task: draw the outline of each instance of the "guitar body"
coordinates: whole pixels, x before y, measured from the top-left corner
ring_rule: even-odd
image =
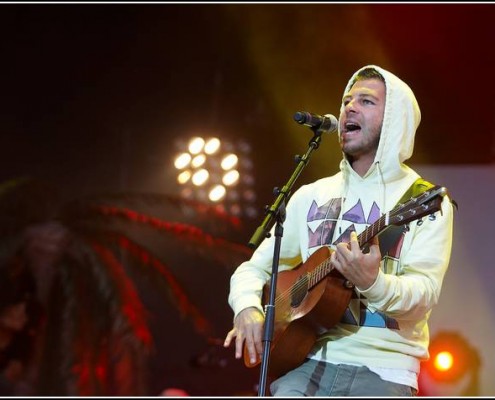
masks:
[[[335,325],[341,318],[350,301],[352,293],[352,285],[348,285],[346,279],[334,269],[311,288],[305,279],[314,269],[329,259],[331,252],[328,247],[322,247],[312,254],[305,263],[299,265],[295,269],[278,273],[276,295],[273,338],[268,369],[269,375],[274,378],[278,377],[300,365],[305,359],[316,341],[318,335]],[[261,363],[260,359],[251,365],[246,349],[244,349],[244,362],[249,367],[253,367]],[[264,287],[264,299],[267,300],[269,295],[269,284]]]

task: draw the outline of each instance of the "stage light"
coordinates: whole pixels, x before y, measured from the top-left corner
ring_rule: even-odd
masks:
[[[216,203],[216,207],[237,216],[253,218],[257,216],[257,211],[247,210],[247,205],[252,205],[255,198],[254,189],[253,163],[248,154],[251,150],[251,146],[245,142],[237,140],[233,143],[216,137],[205,137],[195,136],[189,140],[181,138],[176,142],[178,154],[174,161],[174,165],[177,170],[177,183],[181,186],[188,186],[191,190],[179,192],[182,197],[193,200]],[[247,190],[248,196],[244,195]],[[243,193],[241,202],[241,193]]]
[[[254,177],[249,173],[244,173],[242,177],[242,182],[246,185],[250,186],[254,184]]]
[[[254,202],[256,198],[256,196],[255,192],[251,189],[248,189],[243,192],[243,197],[246,201],[250,202]]]
[[[430,359],[425,365],[432,378],[438,381],[448,381],[452,382],[456,381],[467,372],[470,367],[473,350],[462,336],[456,332],[445,332],[440,333],[433,338],[429,347]]]
[[[449,351],[440,351],[435,357],[433,361],[434,366],[436,370],[445,372],[446,371],[450,370],[453,366],[454,362],[454,358],[451,352]]]
[[[201,186],[201,185],[205,184],[208,179],[209,175],[208,171],[205,169],[200,169],[193,174],[192,179],[192,183],[197,186]]]
[[[255,207],[251,206],[247,206],[246,208],[245,206],[245,213],[247,217],[252,218],[256,218],[258,215],[258,211]]]
[[[237,216],[241,215],[242,211],[242,210],[239,204],[232,204],[230,208],[230,213],[235,216]]]
[[[237,155],[233,154],[228,154],[222,159],[221,164],[222,169],[227,170],[229,170],[237,165],[238,161],[238,159]]]
[[[429,349],[430,357],[427,362],[422,363],[420,377],[420,395],[424,396],[435,395],[476,395],[478,391],[478,377],[480,365],[480,358],[477,350],[469,344],[467,340],[459,332],[451,331],[441,331],[431,339]],[[459,393],[446,392],[450,389],[452,391],[459,391]],[[462,383],[463,388],[457,388],[459,383]],[[452,388],[448,388],[449,384]]]
[[[192,159],[191,162],[192,167],[197,168],[201,166],[205,163],[206,159],[206,156],[203,154],[199,154]]]
[[[215,185],[210,191],[208,196],[211,201],[216,202],[220,200],[225,197],[226,192],[226,188],[224,186],[220,185]]]
[[[203,149],[205,144],[205,140],[200,137],[196,137],[190,140],[188,148],[190,153],[194,155],[199,154]]]
[[[231,170],[225,174],[222,179],[222,182],[227,186],[231,186],[235,184],[239,181],[239,172],[236,170]]]
[[[182,185],[188,182],[191,177],[191,171],[187,170],[185,170],[180,173],[177,178],[178,182]]]
[[[191,200],[192,199],[194,198],[194,193],[192,189],[193,188],[187,187],[183,187],[180,193],[182,198]]]
[[[206,154],[211,155],[215,153],[219,150],[221,142],[220,141],[218,138],[211,138],[205,143],[204,150]]]
[[[190,162],[192,157],[191,156],[189,153],[182,153],[175,158],[174,164],[177,169],[182,169],[188,166]]]
[[[234,189],[230,189],[228,193],[228,199],[234,202],[237,202],[239,200],[240,196],[239,191]]]

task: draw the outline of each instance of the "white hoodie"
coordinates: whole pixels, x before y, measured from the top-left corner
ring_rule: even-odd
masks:
[[[448,266],[451,251],[453,218],[452,204],[446,195],[442,204],[442,213],[435,213],[436,219],[424,218],[421,226],[412,221],[410,228],[382,260],[381,269],[374,284],[365,291],[356,290],[341,321],[319,338],[309,357],[334,363],[364,365],[380,374],[383,378],[417,387],[416,377],[421,360],[427,359],[429,336],[427,323],[432,307],[437,303],[444,275]],[[382,214],[394,208],[401,197],[419,175],[403,163],[412,155],[415,133],[420,121],[420,111],[413,93],[405,83],[389,72],[377,66],[365,66],[375,68],[386,80],[386,102],[381,136],[374,163],[363,177],[357,174],[344,156],[338,173],[299,188],[288,201],[280,254],[279,271],[290,269],[305,261],[316,249],[343,240],[348,242],[351,229],[359,234]],[[232,276],[229,302],[236,316],[243,309],[254,306],[263,311],[260,299],[263,287],[271,273],[274,241],[272,236],[263,241],[249,260],[241,264]],[[345,93],[350,89],[357,71],[349,81]],[[398,371],[388,372],[388,367]]]

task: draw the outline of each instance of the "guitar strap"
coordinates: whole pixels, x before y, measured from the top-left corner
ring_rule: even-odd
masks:
[[[383,257],[389,251],[406,229],[406,225],[397,226],[395,225],[390,225],[379,234],[378,233],[380,251]],[[435,186],[433,184],[419,177],[408,189],[403,195],[397,204],[403,203],[410,199]]]

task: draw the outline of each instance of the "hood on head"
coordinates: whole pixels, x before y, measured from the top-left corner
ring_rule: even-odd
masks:
[[[403,168],[402,163],[411,157],[413,152],[415,134],[421,119],[421,115],[418,103],[410,87],[403,81],[393,74],[376,65],[368,65],[361,68],[352,75],[345,88],[344,95],[350,90],[354,80],[359,72],[368,68],[372,68],[381,74],[385,78],[386,94],[384,116],[379,145],[377,151],[375,158],[374,165],[378,162],[386,180],[396,179],[400,175]],[[374,167],[371,166],[369,174]],[[341,105],[341,112],[344,106]],[[339,138],[341,133],[339,128]]]

